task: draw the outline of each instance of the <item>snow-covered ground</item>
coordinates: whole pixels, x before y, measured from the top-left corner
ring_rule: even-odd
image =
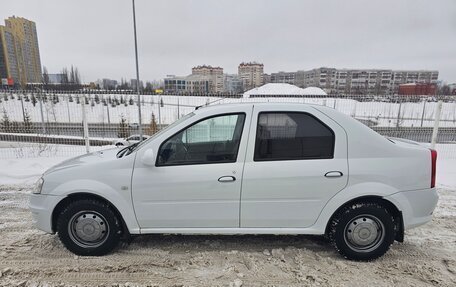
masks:
[[[46,167],[48,162],[52,162],[56,160],[69,158],[84,154],[86,150],[85,146],[79,145],[48,144],[44,143],[13,142],[12,142],[8,142],[0,141],[0,169],[5,162],[16,162],[21,164],[20,169],[27,169],[27,167],[21,165],[23,164],[27,165],[27,161],[32,163],[37,162]],[[96,151],[113,147],[114,146],[90,146],[90,152]],[[0,170],[1,175],[2,170]],[[17,159],[17,161],[13,160]]]
[[[163,124],[170,124],[179,117],[193,111],[196,106],[204,105],[210,103],[257,102],[287,102],[317,104],[332,107],[346,114],[358,119],[371,120],[377,123],[377,126],[388,126],[395,127],[399,117],[399,125],[404,127],[421,126],[421,119],[423,118],[423,126],[433,127],[437,102],[416,102],[394,103],[375,101],[358,101],[351,99],[303,97],[278,97],[256,98],[224,98],[202,96],[146,95],[142,97],[142,115],[144,123],[150,123],[153,113],[157,121]],[[129,105],[129,99],[136,97],[129,95],[100,95],[100,102],[96,105],[93,94],[86,107],[88,123],[119,123],[122,116],[130,123],[138,123],[137,105]],[[43,106],[43,116],[45,122],[67,122],[78,123],[82,122],[82,105],[76,102],[76,95],[72,96],[73,102],[69,101],[69,95],[58,95],[59,102],[53,103],[50,96]],[[0,93],[0,113],[6,112],[10,120],[22,122],[24,117],[22,109],[22,103],[32,122],[41,122],[41,112],[39,102],[33,105],[32,101],[19,100],[18,95],[14,95],[14,99],[7,95],[8,101]],[[443,103],[440,127],[456,127],[456,101],[451,103]],[[127,103],[114,106],[110,105],[104,106],[101,101],[102,97],[113,99],[117,98],[119,102],[122,96]],[[28,95],[29,100],[32,95]]]

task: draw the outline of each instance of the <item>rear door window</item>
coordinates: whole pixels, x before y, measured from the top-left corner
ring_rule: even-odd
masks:
[[[308,113],[296,112],[263,112],[259,114],[257,129],[255,146],[254,161],[283,160],[327,159],[333,158],[334,154],[335,135],[333,131],[326,125],[314,116]]]

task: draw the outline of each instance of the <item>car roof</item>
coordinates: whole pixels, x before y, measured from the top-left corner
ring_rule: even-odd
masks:
[[[236,107],[255,106],[260,106],[258,107],[265,106],[274,106],[282,108],[285,108],[290,107],[288,108],[296,107],[296,105],[307,106],[322,106],[317,104],[301,103],[295,102],[297,103],[286,102],[280,103],[282,102],[241,102],[239,103],[221,103],[211,104],[207,106],[205,105],[197,107],[196,108],[195,113],[198,113],[200,111],[207,111],[212,109],[216,110],[220,108],[232,107],[234,110]]]

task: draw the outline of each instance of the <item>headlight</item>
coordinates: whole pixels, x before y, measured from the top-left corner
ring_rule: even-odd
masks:
[[[44,182],[43,178],[41,177],[35,184],[35,186],[32,192],[34,194],[39,194],[41,193]]]

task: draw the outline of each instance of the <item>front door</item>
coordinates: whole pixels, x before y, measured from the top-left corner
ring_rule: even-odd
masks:
[[[314,108],[297,105],[295,110],[281,110],[274,107],[258,105],[254,108],[249,143],[244,170],[241,203],[241,227],[280,228],[278,227],[301,228],[310,226],[315,222],[324,206],[329,199],[346,186],[348,178],[347,143],[345,131],[335,122]]]
[[[243,130],[249,125],[249,117],[245,116],[251,113],[252,108],[246,107],[243,112],[221,114],[200,119],[169,137],[161,140],[156,150],[157,157],[155,166],[144,166],[137,157],[132,180],[132,192],[134,207],[139,224],[141,228],[184,228],[239,227],[239,209],[241,184],[247,137],[242,137]]]

